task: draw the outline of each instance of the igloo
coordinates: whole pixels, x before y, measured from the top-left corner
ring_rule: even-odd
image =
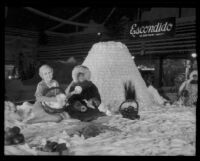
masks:
[[[109,41],[107,42],[100,42],[93,45],[88,54],[82,65],[86,66],[90,69],[91,73],[91,81],[98,87],[101,97],[103,104],[117,111],[121,103],[125,100],[124,83],[131,82],[135,89],[136,97],[137,101],[138,101],[141,108],[139,109],[143,109],[152,105],[152,102],[148,94],[147,88],[145,83],[140,73],[137,68],[133,59],[128,49],[124,44],[120,42]]]

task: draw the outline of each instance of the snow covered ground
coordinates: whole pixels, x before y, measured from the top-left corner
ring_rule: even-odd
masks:
[[[91,123],[86,123],[73,119],[63,121],[60,123],[42,123],[31,125],[27,125],[16,123],[6,123],[6,126],[20,125],[20,126],[25,137],[26,143],[25,145],[11,146],[5,146],[5,155],[38,155],[38,152],[33,148],[41,144],[44,138],[49,140],[56,141],[59,139],[65,140],[71,152],[75,155],[117,155],[150,156],[169,156],[180,155],[193,156],[195,155],[196,133],[196,107],[170,106],[168,107],[153,107],[148,110],[139,112],[141,117],[140,120],[131,120],[123,118],[119,115],[109,116],[102,117]],[[76,135],[70,137],[70,133],[74,133],[89,124],[93,124],[103,128],[103,132],[97,136],[86,139],[82,136]]]

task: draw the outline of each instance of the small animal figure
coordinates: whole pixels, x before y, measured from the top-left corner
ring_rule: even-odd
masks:
[[[138,119],[141,117],[138,114],[139,109],[139,105],[137,101],[136,100],[136,96],[135,91],[131,83],[132,82],[129,82],[124,84],[125,94],[125,101],[123,102],[122,103],[119,108],[119,111],[124,118],[133,119],[131,120]]]

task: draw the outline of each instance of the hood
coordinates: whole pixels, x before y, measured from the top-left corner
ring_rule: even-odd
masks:
[[[189,77],[190,79],[191,81],[193,77],[193,75],[197,75],[198,77],[198,73],[197,70],[195,70],[191,72]]]
[[[86,80],[90,81],[91,75],[91,73],[88,67],[81,65],[79,65],[75,67],[72,71],[72,78],[75,83],[76,81],[77,83],[78,79],[77,77],[79,73],[83,73],[85,76]]]

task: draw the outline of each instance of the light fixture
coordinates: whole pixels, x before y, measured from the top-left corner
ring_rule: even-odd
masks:
[[[191,56],[191,57],[196,58],[197,56],[197,54],[196,53],[192,53]]]
[[[136,56],[132,56],[132,59],[136,58],[134,57]]]
[[[12,79],[12,76],[10,75],[9,74],[8,79]]]
[[[101,32],[98,32],[97,35],[100,36],[101,34]]]

